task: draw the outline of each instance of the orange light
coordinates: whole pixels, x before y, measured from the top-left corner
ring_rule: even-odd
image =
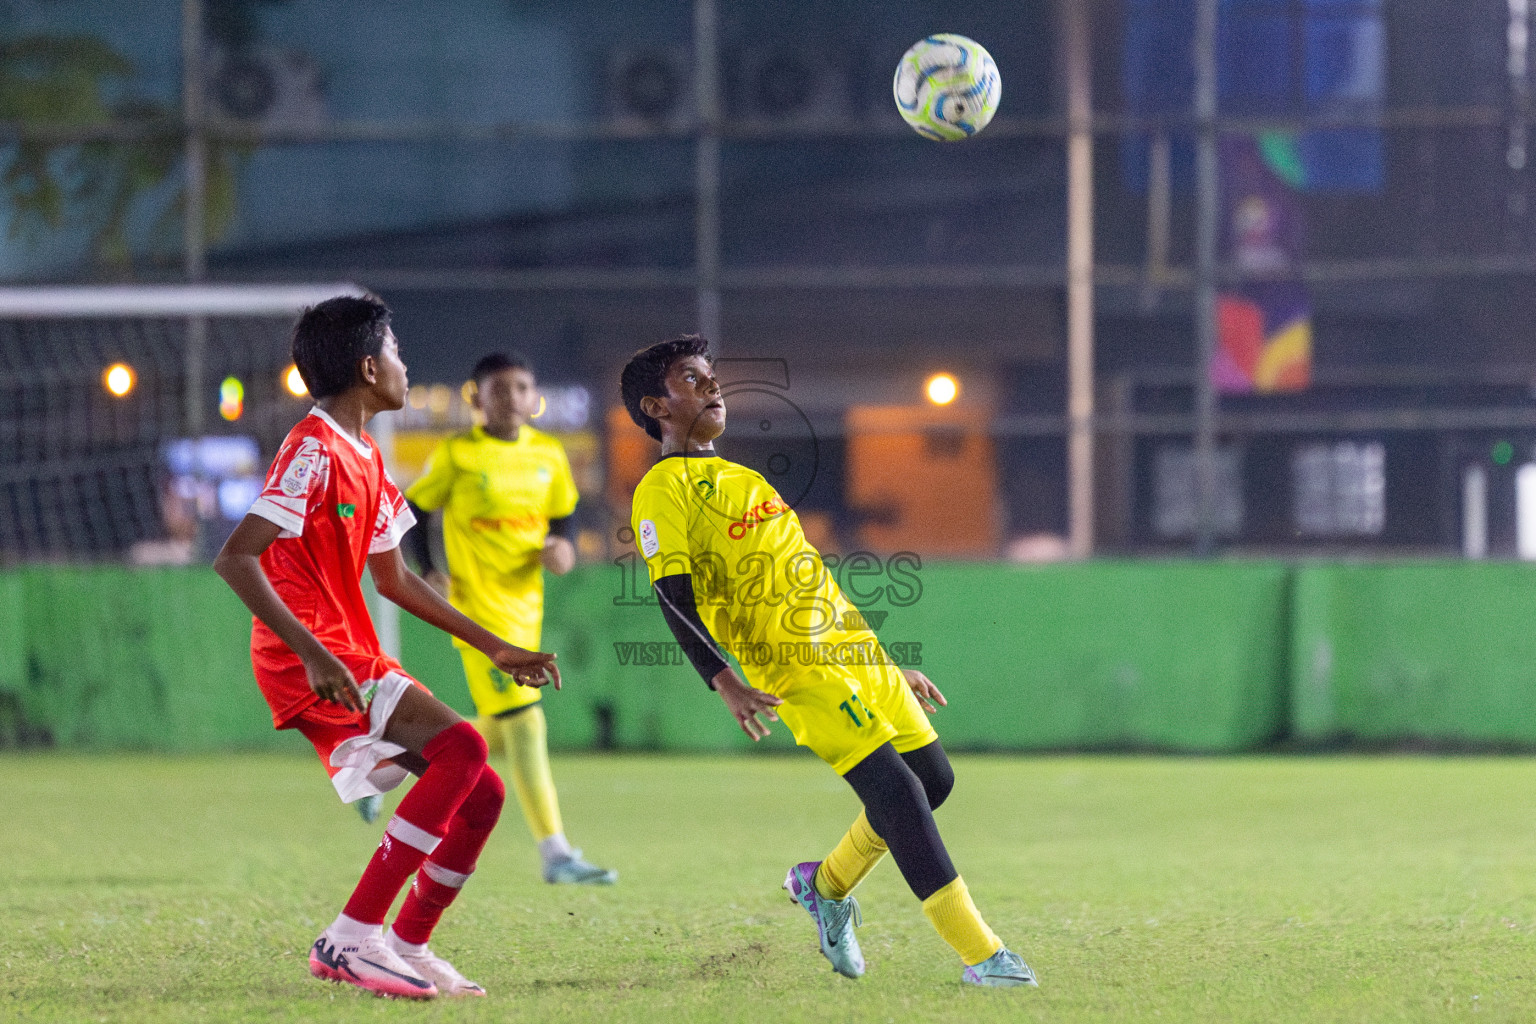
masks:
[[[136,375],[134,371],[129,365],[120,362],[113,364],[106,369],[103,376],[103,382],[107,391],[117,397],[124,397],[131,392],[136,382]]]
[[[952,403],[958,395],[959,387],[957,380],[948,373],[939,373],[930,377],[925,386],[925,392],[929,401],[936,405],[943,406]]]
[[[307,388],[297,366],[291,364],[284,376],[284,384],[289,393],[295,397],[303,397],[308,394]]]

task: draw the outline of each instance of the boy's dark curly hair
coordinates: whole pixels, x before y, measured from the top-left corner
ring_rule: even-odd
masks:
[[[477,361],[472,370],[470,379],[478,385],[485,378],[495,373],[508,369],[517,369],[526,371],[531,374],[534,372],[531,361],[521,352],[498,351],[487,354]]]
[[[633,421],[659,442],[662,438],[660,426],[655,419],[642,411],[640,404],[643,397],[665,397],[667,393],[665,382],[666,374],[673,363],[686,356],[701,355],[712,361],[708,341],[697,335],[684,335],[649,346],[636,352],[623,369],[621,376],[621,394],[625,407]]]
[[[391,312],[386,305],[375,297],[337,296],[306,309],[294,327],[291,354],[310,396],[317,400],[342,393],[359,382],[358,363],[367,356],[378,357],[390,325]]]

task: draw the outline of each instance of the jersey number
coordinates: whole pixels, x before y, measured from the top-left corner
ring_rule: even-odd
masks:
[[[868,723],[873,721],[875,716],[863,705],[856,693],[848,700],[842,701],[839,707],[847,713],[852,720],[854,725],[861,728]],[[862,711],[864,717],[861,719],[860,714],[854,709],[856,704],[858,711]]]

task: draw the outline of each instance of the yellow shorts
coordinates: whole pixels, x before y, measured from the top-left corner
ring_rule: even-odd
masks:
[[[511,676],[498,669],[490,659],[476,649],[459,646],[469,691],[480,716],[493,716],[538,702],[541,698],[541,689],[517,684]]]
[[[876,664],[857,666],[822,666],[806,670],[791,686],[777,692],[784,702],[776,710],[799,744],[808,747],[842,775],[889,741],[900,754],[918,749],[939,739],[897,666]]]

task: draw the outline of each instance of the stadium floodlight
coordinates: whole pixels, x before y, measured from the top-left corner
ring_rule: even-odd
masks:
[[[290,363],[283,375],[283,384],[289,394],[297,398],[307,396],[308,392],[307,387],[300,372],[295,364]]]
[[[942,406],[950,404],[957,398],[959,390],[958,380],[948,373],[937,373],[930,377],[925,386],[925,393],[929,401],[935,405]]]
[[[108,392],[116,397],[126,397],[132,390],[136,380],[136,376],[131,366],[121,362],[117,362],[108,367],[103,374],[104,385]]]

